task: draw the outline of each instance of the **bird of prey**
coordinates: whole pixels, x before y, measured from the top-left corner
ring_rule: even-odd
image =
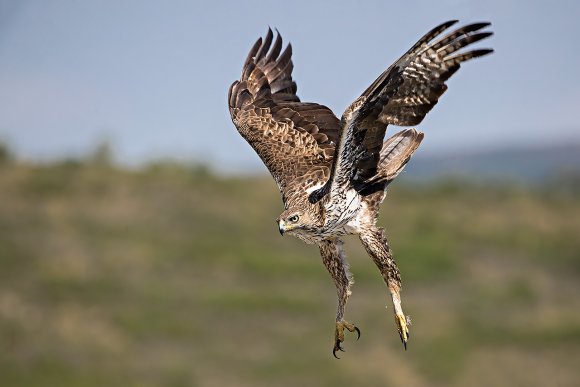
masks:
[[[414,126],[419,124],[447,89],[445,82],[468,60],[490,54],[492,49],[463,50],[468,46],[490,36],[492,32],[483,31],[490,23],[473,23],[443,34],[458,21],[452,20],[439,25],[427,33],[402,56],[382,73],[345,111],[340,119],[325,105],[300,101],[292,74],[292,48],[289,43],[282,52],[282,37],[268,29],[265,39],[259,38],[251,49],[243,65],[241,77],[230,86],[228,100],[231,117],[238,131],[257,153],[272,175],[282,195],[284,210],[276,220],[281,234],[289,234],[307,243],[318,245],[323,263],[335,283],[338,297],[333,353],[343,349],[344,330],[361,333],[357,327],[343,318],[353,282],[345,256],[341,237],[348,234],[356,234],[379,270],[390,293],[396,326],[405,350],[409,337],[409,320],[403,312],[401,301],[401,276],[383,229],[376,225],[380,206],[386,195],[386,189],[402,170],[422,141],[424,134],[412,128],[399,131],[384,141],[387,125]]]

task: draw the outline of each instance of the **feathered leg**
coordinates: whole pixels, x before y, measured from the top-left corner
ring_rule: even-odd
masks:
[[[372,258],[379,269],[390,292],[394,309],[395,320],[401,340],[406,350],[409,336],[408,322],[402,310],[400,294],[401,288],[401,279],[400,272],[393,257],[386,237],[382,228],[373,228],[360,233],[359,237],[367,252]]]
[[[355,330],[360,338],[360,331],[355,325],[344,320],[345,307],[348,299],[351,293],[350,288],[353,282],[352,277],[348,269],[348,265],[346,261],[344,252],[342,248],[342,241],[338,239],[334,240],[325,240],[319,244],[320,251],[323,263],[331,275],[337,289],[338,303],[335,330],[335,341],[333,349],[333,355],[337,358],[336,353],[338,350],[343,351],[341,344],[344,340],[344,328],[353,333]]]

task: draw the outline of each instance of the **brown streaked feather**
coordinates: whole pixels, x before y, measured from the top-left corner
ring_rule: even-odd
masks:
[[[442,33],[458,21],[449,21],[436,27],[426,34],[399,59],[379,76],[351,106],[344,111],[342,118],[343,127],[338,140],[330,178],[326,185],[310,195],[310,202],[315,203],[334,188],[338,191],[347,188],[349,184],[355,187],[363,186],[378,173],[378,168],[383,141],[387,125],[410,126],[419,124],[438,101],[447,88],[444,82],[459,69],[461,63],[470,59],[492,53],[492,49],[478,49],[466,52],[459,51],[469,45],[491,36],[492,32],[477,32],[491,24],[489,23],[475,23],[459,28],[436,40]]]
[[[377,172],[372,178],[360,183],[355,183],[355,188],[364,195],[368,195],[377,191],[383,191],[402,171],[420,144],[424,137],[424,133],[420,132],[415,129],[405,129],[395,134],[386,140],[383,144],[380,153],[380,159],[377,168]],[[358,181],[355,175],[355,181]]]
[[[297,87],[291,75],[293,69],[291,44],[282,51],[282,38],[278,32],[275,38],[270,28],[264,39],[260,38],[251,49],[245,62],[240,80],[231,85],[228,98],[231,117],[239,132],[258,154],[276,181],[285,201],[296,192],[306,195],[304,191],[310,187],[323,183],[328,177],[334,149],[340,130],[340,122],[331,110],[324,106],[314,103],[302,103],[296,94]]]
[[[458,20],[450,20],[434,28],[427,33],[416,42],[399,60],[405,57],[410,56],[418,52],[423,48],[427,47],[428,43],[438,36],[444,31],[450,27],[458,22]],[[388,77],[392,69],[396,66],[397,62],[396,62],[386,70],[364,91],[362,95],[369,95],[383,83]]]
[[[422,45],[419,50],[406,55],[398,60],[386,76],[385,80],[391,80],[385,84],[393,83],[399,84],[393,96],[392,91],[386,88],[385,92],[377,88],[368,95],[368,114],[384,125],[391,124],[402,126],[418,125],[437,102],[439,98],[447,88],[444,82],[459,69],[461,62],[490,53],[492,49],[476,50],[454,56],[452,54],[476,42],[491,36],[491,32],[476,33],[481,29],[487,27],[490,23],[474,23],[452,32],[430,45]]]
[[[424,133],[420,132],[415,129],[406,129],[395,134],[384,142],[380,153],[379,170],[378,176],[382,179],[392,180],[398,175],[414,153],[424,138]]]

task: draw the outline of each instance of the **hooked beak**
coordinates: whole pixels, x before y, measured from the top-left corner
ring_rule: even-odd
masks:
[[[286,230],[285,226],[285,222],[282,220],[281,219],[278,223],[278,226],[280,234],[283,236]]]

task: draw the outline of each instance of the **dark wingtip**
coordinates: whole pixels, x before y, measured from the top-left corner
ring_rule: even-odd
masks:
[[[361,333],[359,328],[355,326],[354,328],[357,333],[357,342],[360,339]]]
[[[445,22],[438,26],[438,28],[442,28],[446,29],[459,22],[459,20],[457,19],[453,19],[446,22]]]
[[[480,40],[485,39],[494,35],[494,32],[490,31],[486,31],[488,32],[483,32],[478,34],[478,40]]]
[[[255,53],[254,57],[256,62],[263,58],[269,50],[272,42],[273,36],[272,28],[268,27],[268,30],[265,37],[264,38],[261,45],[256,53]]]
[[[478,27],[476,28],[479,29],[487,27],[491,25],[493,23],[489,22],[485,21],[486,22],[479,22],[471,24]]]
[[[479,57],[490,54],[494,52],[494,49],[478,49],[473,51],[473,57]]]

